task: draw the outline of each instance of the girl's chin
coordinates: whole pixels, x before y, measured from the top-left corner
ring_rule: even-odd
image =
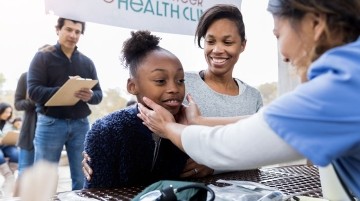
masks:
[[[176,108],[167,108],[167,109],[171,114],[175,116],[176,115],[179,113],[180,109],[180,107]]]

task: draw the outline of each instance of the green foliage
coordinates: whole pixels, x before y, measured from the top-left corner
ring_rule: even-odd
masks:
[[[92,111],[92,113],[89,118],[90,122],[94,122],[95,120],[104,116],[112,112],[116,111],[125,107],[127,102],[127,99],[123,96],[128,96],[128,94],[123,94],[119,89],[115,88],[116,89],[108,89],[103,92],[103,99],[101,103],[97,105],[91,105],[90,107]]]
[[[90,109],[93,111],[89,117],[89,121],[92,123],[97,119],[98,119],[110,113],[123,108],[125,107],[128,100],[124,97],[130,96],[126,93],[122,92],[118,89],[108,89],[102,92],[104,96],[103,99],[101,103],[97,105],[90,105]],[[14,102],[15,90],[9,90],[5,91],[0,88],[0,102],[6,102],[13,106],[13,109],[14,107]],[[24,112],[20,111],[14,110],[13,114],[13,118],[18,117],[22,117]]]
[[[271,83],[266,83],[259,86],[258,89],[260,92],[262,96],[264,105],[266,105],[268,104],[275,99],[276,99],[277,95],[277,82],[273,82]]]
[[[1,93],[2,91],[3,86],[6,81],[6,79],[3,73],[0,73],[0,89]]]
[[[118,88],[108,89],[103,91],[103,99],[101,103],[97,105],[90,105],[90,109],[92,110],[92,114],[89,117],[90,122],[92,123],[96,120],[112,112],[116,111],[125,107],[128,100],[129,93],[122,91]],[[261,93],[263,99],[264,105],[268,104],[277,97],[277,82],[270,83],[266,83],[259,86],[258,89]],[[9,103],[13,106],[15,90],[10,90],[6,91],[2,90],[1,86],[5,83],[6,80],[1,72],[0,75],[0,102],[5,102]],[[22,112],[14,110],[14,117],[22,116]]]

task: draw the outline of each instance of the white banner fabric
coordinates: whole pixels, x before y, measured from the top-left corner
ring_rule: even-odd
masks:
[[[194,35],[197,23],[203,12],[208,8],[216,4],[231,4],[241,8],[241,0],[157,0],[45,0],[45,7],[46,13],[50,13],[62,17],[81,21],[98,23],[132,29],[139,30],[148,30],[152,31],[188,35]]]

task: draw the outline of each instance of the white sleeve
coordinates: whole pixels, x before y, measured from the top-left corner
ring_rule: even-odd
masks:
[[[262,166],[275,164],[297,160],[304,158],[285,142],[275,133],[273,132],[263,118],[263,108],[259,112],[248,118],[226,126],[221,126],[211,127],[194,125],[186,127],[181,136],[182,144],[185,151],[189,156],[197,162],[217,170],[240,170],[257,168]]]

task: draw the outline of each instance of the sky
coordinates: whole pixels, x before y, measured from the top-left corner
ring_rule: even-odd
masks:
[[[0,73],[5,74],[6,82],[3,88],[15,90],[17,82],[21,73],[27,71],[30,63],[34,55],[38,48],[45,44],[55,44],[57,40],[57,36],[55,31],[55,27],[57,16],[49,15],[45,15],[44,0],[0,0],[0,37],[2,41],[0,47],[1,58],[0,61]],[[256,87],[263,83],[276,82],[278,78],[277,44],[272,32],[273,26],[273,20],[271,15],[266,10],[267,0],[243,0],[241,7],[246,29],[247,43],[246,49],[240,56],[239,60],[234,69],[233,76],[238,78],[251,85]],[[87,22],[86,27],[85,34],[81,36],[77,49],[92,59],[95,64],[101,86],[105,90],[111,88],[117,88],[125,92],[128,75],[128,70],[122,67],[119,59],[122,45],[125,40],[129,37],[132,30],[118,27]],[[195,45],[193,36],[152,32],[161,37],[160,46],[169,50],[179,57],[183,65],[185,71],[198,71],[207,67],[202,50]]]

